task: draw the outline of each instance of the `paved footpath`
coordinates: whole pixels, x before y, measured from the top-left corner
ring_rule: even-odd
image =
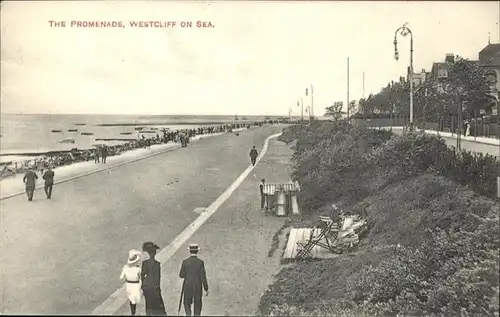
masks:
[[[199,215],[192,211],[197,207],[206,207],[219,197],[249,165],[249,149],[253,145],[261,149],[267,136],[280,132],[284,126],[266,126],[241,132],[239,136],[232,134],[203,139],[190,146],[77,179],[55,186],[52,200],[45,200],[41,191],[36,191],[34,202],[28,202],[24,195],[0,201],[1,244],[0,281],[1,314],[89,314],[124,284],[118,279],[129,250],[133,248],[140,249],[142,242],[152,240],[165,247],[187,226]],[[207,237],[208,245],[201,239],[196,239],[202,247],[202,256],[209,255],[210,250],[225,253],[236,248],[227,244],[226,223],[211,224],[220,215],[216,214],[204,225],[211,228],[212,237]],[[215,299],[221,282],[217,283],[215,269],[218,265],[211,260],[207,262],[212,283],[212,293]],[[248,248],[242,230],[242,235],[232,235],[229,240],[244,248]],[[240,224],[240,209],[234,209],[232,215],[226,217],[231,229],[233,222]],[[259,234],[259,225],[251,227],[255,234]],[[170,293],[165,293],[171,311]],[[233,264],[240,263],[238,257],[232,257]],[[175,288],[164,285],[165,292]],[[177,268],[178,264],[174,259],[173,263]],[[260,169],[266,165],[261,162]]]
[[[182,282],[178,275],[182,260],[188,256],[188,243],[198,243],[200,247],[199,257],[205,261],[209,286],[209,296],[203,298],[203,315],[214,315],[247,316],[256,314],[261,295],[273,281],[273,275],[280,269],[279,258],[280,253],[278,249],[273,257],[268,257],[274,235],[284,223],[284,219],[271,214],[266,217],[260,209],[259,183],[261,178],[265,178],[267,182],[286,182],[290,180],[291,166],[289,160],[292,151],[283,143],[274,139],[269,142],[269,149],[248,177],[219,209],[179,250],[173,257],[162,266],[162,290],[168,315],[177,315],[178,306]],[[127,303],[116,313],[120,315],[130,314]],[[138,313],[144,316],[144,302],[138,306]],[[181,317],[185,310],[181,307]]]
[[[495,156],[500,156],[500,145],[498,140],[494,139],[480,138],[476,138],[479,140],[474,140],[474,137],[467,136],[461,138],[461,149],[465,150],[478,153],[489,154]],[[456,134],[441,132],[440,135],[444,140],[449,147],[454,146],[456,147],[456,141],[457,137]],[[393,132],[397,134],[403,134],[403,129],[399,127],[393,127]],[[437,131],[427,130],[426,129],[426,133],[433,134],[437,134]],[[391,129],[388,127],[383,127],[386,129]]]

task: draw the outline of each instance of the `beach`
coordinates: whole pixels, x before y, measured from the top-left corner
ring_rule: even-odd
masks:
[[[106,164],[96,164],[92,161],[79,162],[54,168],[56,174],[59,181],[72,179],[79,176],[86,175],[105,170],[148,157],[150,157],[167,152],[167,151],[181,148],[181,145],[177,143],[169,143],[165,144],[156,144],[151,146],[151,148],[139,148],[128,151],[118,155],[109,157]],[[22,180],[24,175],[23,173],[18,173],[0,180],[0,199],[10,198],[11,197],[24,194],[24,184]],[[192,141],[196,141],[205,138],[219,136],[225,133],[216,133],[207,135],[201,135],[193,137]],[[40,177],[37,181],[37,188],[43,188],[43,181]],[[234,132],[245,130],[246,128],[234,129]]]
[[[242,119],[225,116],[183,116],[179,117],[171,116],[98,116],[40,115],[2,115],[2,144],[0,155],[0,178],[2,185],[10,193],[11,187],[6,179],[12,183],[28,168],[34,168],[42,172],[48,166],[55,168],[76,164],[71,170],[89,165],[99,153],[98,148],[106,148],[110,157],[133,151],[153,145],[157,148],[169,147],[186,139],[188,143],[191,138],[230,132],[261,125],[268,121],[251,121],[246,117]],[[73,137],[60,139],[63,135],[73,135]],[[51,130],[52,125],[60,128]],[[61,140],[70,140],[70,142],[61,142]],[[33,145],[34,140],[39,143]],[[33,139],[32,135],[38,136]]]
[[[124,138],[135,139],[140,135],[135,127],[143,127],[149,130],[155,129],[160,133],[161,129],[174,130],[192,129],[202,126],[211,126],[225,124],[246,124],[265,120],[265,116],[254,116],[242,117],[235,121],[235,116],[149,116],[139,115],[135,116],[127,115],[66,115],[34,114],[22,115],[1,113],[1,136],[0,140],[1,148],[0,156],[34,152],[62,151],[74,148],[84,149],[92,147],[96,139]],[[75,139],[75,144],[58,142],[65,139]],[[62,132],[52,132],[53,130]],[[131,133],[125,135],[121,133]]]

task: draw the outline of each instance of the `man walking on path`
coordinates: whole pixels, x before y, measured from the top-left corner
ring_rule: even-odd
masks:
[[[259,185],[261,201],[261,210],[263,210],[265,206],[266,198],[264,193],[265,179],[262,179],[260,185]]]
[[[26,188],[26,192],[28,199],[28,201],[32,201],[36,184],[36,179],[37,181],[38,177],[34,171],[31,170],[33,169],[28,169],[23,178],[23,182],[25,183]]]
[[[184,279],[183,285],[184,301],[183,300],[186,316],[191,316],[191,306],[194,301],[194,316],[200,316],[202,308],[202,286],[205,291],[205,295],[208,296],[208,286],[205,268],[204,261],[199,259],[197,256],[199,249],[198,244],[191,244],[189,247],[190,257],[184,260],[183,260],[179,274],[180,278]]]
[[[252,165],[255,166],[256,160],[257,156],[258,158],[258,153],[254,145],[250,152],[250,156]]]
[[[100,159],[99,158],[100,154],[99,151],[100,153],[100,148],[98,147],[96,147],[94,151],[94,160],[95,164],[100,163]]]
[[[108,150],[107,146],[103,146],[102,149],[102,153],[101,151],[102,157],[102,163],[105,164],[106,164],[106,159],[108,154]]]
[[[46,170],[42,177],[43,178],[45,182],[44,186],[44,190],[46,194],[47,199],[51,199],[52,190],[54,181],[54,173],[52,170],[51,166],[48,166],[47,171]]]

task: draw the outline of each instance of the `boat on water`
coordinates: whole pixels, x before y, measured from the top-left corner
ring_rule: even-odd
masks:
[[[68,129],[68,132],[78,132],[78,129]]]
[[[140,131],[144,129],[143,127],[136,127],[134,128],[136,131]]]
[[[83,123],[76,123],[73,125],[80,126],[84,126],[87,124]]]
[[[73,139],[62,139],[64,140],[60,140],[59,143],[75,143],[75,140]]]
[[[81,135],[89,135],[87,136],[91,135],[94,135],[94,133],[88,132],[82,132]]]
[[[51,130],[52,133],[60,133],[63,131],[61,130]]]
[[[124,135],[130,135],[133,133],[131,132],[122,132],[119,134]]]

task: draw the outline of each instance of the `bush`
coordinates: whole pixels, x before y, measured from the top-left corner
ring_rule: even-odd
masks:
[[[468,186],[480,194],[492,198],[496,198],[496,175],[500,175],[500,161],[496,156],[479,154],[466,151],[458,151],[448,148],[443,139],[438,136],[421,133],[407,133],[401,136],[392,135],[391,131],[353,127],[344,122],[323,122],[312,125],[294,126],[284,132],[280,139],[288,141],[296,139],[297,143],[292,159],[294,170],[292,177],[301,183],[303,190],[300,195],[303,206],[307,209],[313,209],[330,201],[343,197],[356,200],[366,197],[373,190],[369,181],[381,175],[389,176],[384,183],[415,176],[427,171],[431,171],[439,175],[443,175],[463,185]]]
[[[344,122],[324,122],[313,125],[300,127],[295,126],[283,134],[282,139],[289,141],[293,136],[297,141],[292,160],[294,170],[292,176],[294,180],[298,180],[302,189],[299,195],[301,206],[307,210],[314,210],[326,203],[343,197],[347,199],[358,200],[367,196],[370,192],[363,183],[359,181],[364,173],[370,168],[367,164],[364,153],[368,152],[390,138],[392,134],[388,131],[381,131],[351,126]]]
[[[297,145],[293,158],[294,170],[293,175],[301,184],[301,205],[312,211],[337,200],[349,198],[355,204],[349,209],[363,212],[367,219],[370,230],[367,238],[362,241],[356,254],[310,263],[301,263],[280,272],[276,281],[261,299],[260,312],[264,314],[288,316],[416,316],[498,316],[499,306],[498,272],[500,243],[499,204],[476,193],[494,198],[496,191],[496,173],[500,173],[500,163],[498,158],[449,149],[440,137],[411,132],[402,136],[392,136],[385,131],[351,127],[343,123],[324,123],[319,125],[293,130]]]
[[[498,252],[499,246],[497,218],[493,220],[486,220],[473,232],[464,231],[448,232],[438,229],[428,232],[430,238],[429,242],[416,249],[408,248],[401,246],[394,248],[394,255],[384,261],[376,267],[365,267],[354,282],[357,296],[354,300],[358,303],[390,303],[383,313],[390,314],[401,313],[407,315],[444,313],[449,316],[469,315],[488,316],[495,316],[498,312],[498,267],[499,259]]]

